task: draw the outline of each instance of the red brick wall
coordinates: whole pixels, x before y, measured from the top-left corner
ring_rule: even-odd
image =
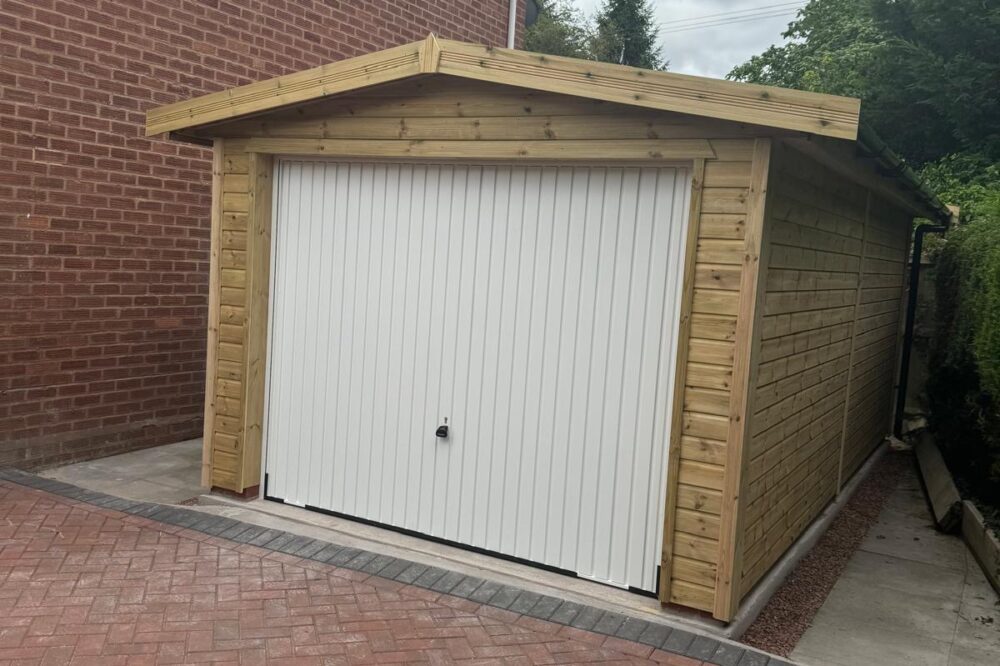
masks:
[[[200,436],[203,397],[209,226],[210,152],[197,147],[143,136],[144,111],[152,107],[419,39],[431,31],[443,37],[500,45],[506,43],[508,0],[381,0],[340,2],[333,0],[4,0],[0,5],[0,370],[0,465],[37,466]]]

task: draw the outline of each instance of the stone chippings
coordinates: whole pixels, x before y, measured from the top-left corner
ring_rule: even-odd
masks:
[[[562,625],[635,642],[721,666],[783,666],[789,663],[752,649],[664,625],[474,577],[389,556],[338,545],[276,529],[271,529],[189,509],[123,499],[9,468],[0,470],[0,478],[87,503],[136,515],[233,541],[386,578]]]

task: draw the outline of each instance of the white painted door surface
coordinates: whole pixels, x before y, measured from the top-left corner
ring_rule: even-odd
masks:
[[[267,400],[265,431],[268,495],[540,563],[613,584],[653,591],[662,535],[666,456],[690,175],[684,168],[435,165],[280,161],[276,179]],[[445,440],[434,435],[446,417],[451,434]]]

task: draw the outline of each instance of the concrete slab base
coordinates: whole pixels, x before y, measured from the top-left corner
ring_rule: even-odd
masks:
[[[179,504],[196,498],[207,490],[200,486],[202,443],[200,438],[84,462],[56,467],[41,471],[38,475],[93,490],[131,499],[168,504]]]
[[[794,661],[817,666],[853,666],[862,662],[887,666],[951,666],[1000,663],[1000,601],[960,538],[937,533],[915,470],[910,470],[890,497],[882,512],[792,654]]]

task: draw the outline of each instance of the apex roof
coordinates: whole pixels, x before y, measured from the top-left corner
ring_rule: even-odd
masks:
[[[815,135],[854,140],[858,133],[860,103],[858,99],[678,74],[439,39],[432,34],[424,40],[155,108],[147,113],[146,135],[170,132],[251,115],[393,81],[425,75],[447,75],[641,107],[810,133]]]

